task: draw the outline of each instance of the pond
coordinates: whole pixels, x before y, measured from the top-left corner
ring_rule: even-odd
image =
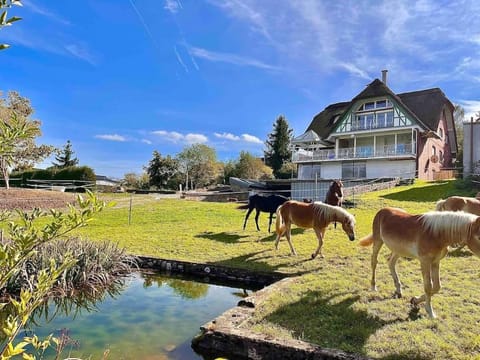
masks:
[[[30,324],[22,336],[29,335],[33,332],[42,338],[52,333],[58,338],[63,334],[66,344],[61,358],[72,357],[87,359],[103,359],[103,353],[108,352],[107,359],[142,359],[146,360],[187,359],[203,359],[191,349],[191,339],[199,333],[199,327],[237,304],[240,299],[253,291],[238,288],[211,284],[157,274],[137,273],[127,280],[123,288],[115,294],[106,296],[95,304],[84,307],[71,304],[63,304],[59,307],[51,304],[33,317],[36,324]],[[52,351],[49,358],[55,358]]]

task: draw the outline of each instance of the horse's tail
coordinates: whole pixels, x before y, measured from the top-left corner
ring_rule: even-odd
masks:
[[[284,205],[282,205],[278,207],[276,213],[276,233],[279,234],[283,234],[283,233],[285,230],[285,225],[281,214],[281,210],[283,206]]]
[[[362,246],[366,247],[372,245],[373,243],[373,233],[370,234],[363,238],[359,241],[359,245]]]
[[[445,207],[446,201],[448,200],[439,199],[441,200],[437,201],[436,206],[436,211],[442,211],[446,210]]]

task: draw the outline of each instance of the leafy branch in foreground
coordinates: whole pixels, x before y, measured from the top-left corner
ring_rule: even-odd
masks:
[[[0,327],[6,338],[4,345],[0,349],[0,360],[5,360],[20,355],[25,359],[36,359],[33,355],[25,353],[27,345],[32,345],[35,349],[32,338],[26,338],[14,346],[13,342],[19,331],[26,323],[34,310],[42,304],[46,299],[57,280],[65,271],[73,266],[77,262],[71,254],[66,254],[63,263],[59,265],[52,258],[46,268],[31,276],[28,282],[29,287],[20,289],[19,295],[9,294],[6,290],[8,283],[20,273],[26,261],[32,257],[40,246],[63,236],[74,229],[84,226],[92,219],[93,215],[104,209],[105,203],[97,199],[92,193],[88,192],[85,199],[79,195],[77,199],[77,207],[70,205],[68,211],[64,212],[53,210],[47,212],[36,209],[29,213],[17,211],[18,219],[9,222],[4,238],[0,244],[0,308],[8,314],[0,320]],[[37,226],[37,220],[48,216],[48,222],[42,226]],[[1,213],[0,221],[6,222],[11,216],[7,213]]]
[[[10,18],[7,19],[7,8],[11,8],[13,6],[11,5],[23,6],[20,0],[0,0],[0,9],[4,9],[0,15],[0,29],[6,26],[10,26],[15,22],[21,20],[21,18],[19,17],[14,16]],[[2,50],[7,48],[11,45],[5,44],[0,44],[0,50]]]

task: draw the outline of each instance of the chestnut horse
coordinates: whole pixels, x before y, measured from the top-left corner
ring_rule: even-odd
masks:
[[[420,262],[424,286],[424,295],[411,298],[411,303],[415,306],[425,301],[425,308],[429,316],[434,318],[435,314],[432,308],[431,299],[434,294],[438,293],[441,287],[440,282],[439,270],[440,260],[446,256],[450,245],[458,243],[466,244],[475,255],[480,256],[480,217],[469,213],[448,211],[442,212],[434,211],[419,215],[411,215],[401,209],[386,207],[377,212],[373,221],[373,233],[360,240],[360,245],[365,246],[374,245],[371,260],[372,273],[371,284],[372,290],[376,291],[376,278],[375,274],[378,254],[384,243],[392,252],[389,259],[389,267],[396,289],[394,295],[402,297],[402,290],[396,269],[396,262],[400,257],[417,258]]]
[[[480,216],[480,199],[471,197],[451,196],[444,200],[439,200],[436,204],[436,211],[463,211],[468,212],[475,215]]]
[[[289,200],[279,207],[277,211],[276,224],[276,231],[277,235],[275,245],[277,251],[280,238],[285,235],[289,244],[292,254],[297,255],[291,241],[291,225],[294,224],[300,227],[307,228],[313,228],[318,240],[318,246],[316,250],[311,256],[313,260],[319,254],[323,258],[321,250],[326,229],[329,223],[337,221],[341,223],[343,229],[352,242],[355,238],[354,230],[355,228],[355,217],[342,208],[325,204],[321,202],[307,203],[291,200]]]
[[[327,191],[324,203],[334,206],[342,206],[343,196],[343,183],[339,180],[333,180],[330,186],[328,191]]]

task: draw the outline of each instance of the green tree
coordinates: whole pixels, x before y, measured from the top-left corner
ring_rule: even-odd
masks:
[[[122,185],[128,188],[133,189],[148,189],[149,187],[149,177],[147,173],[138,174],[131,172],[133,173],[126,173],[122,181]]]
[[[176,188],[178,180],[179,169],[179,165],[178,160],[168,155],[166,157],[162,157],[160,153],[156,149],[153,153],[153,157],[150,161],[148,166],[145,169],[149,177],[149,182],[150,186],[155,186],[158,188]]]
[[[62,150],[61,149],[55,157],[55,160],[58,162],[53,162],[53,166],[57,168],[63,168],[70,167],[78,165],[79,161],[77,157],[73,157],[74,152],[72,149],[72,145],[69,139],[67,142],[64,146]]]
[[[0,167],[8,189],[9,186],[9,179],[8,174],[12,169],[22,170],[30,168],[36,163],[40,162],[51,154],[56,149],[50,145],[36,145],[35,139],[41,135],[41,122],[30,118],[34,111],[28,99],[21,96],[15,91],[10,91],[6,98],[0,97]]]
[[[264,164],[260,158],[254,156],[248,152],[242,151],[240,154],[239,159],[236,165],[236,172],[237,176],[241,178],[252,179],[268,179],[272,178],[272,169]]]
[[[280,115],[273,125],[273,131],[268,136],[266,143],[267,148],[265,152],[265,163],[273,169],[273,174],[277,177],[280,169],[285,162],[291,161],[291,154],[290,145],[293,131],[290,127],[286,119],[283,115]]]
[[[458,150],[456,157],[456,167],[463,168],[463,143],[464,133],[463,124],[465,116],[465,111],[462,106],[457,104],[454,108],[454,112],[453,113],[456,133]]]
[[[8,8],[10,8],[14,5],[21,6],[23,6],[20,0],[0,0],[0,9],[4,9],[5,10],[1,11],[0,18],[0,29],[6,26],[10,26],[15,22],[21,20],[21,18],[19,17],[14,16],[7,19]],[[7,48],[11,45],[5,44],[0,44],[0,50],[2,50]]]
[[[212,184],[216,179],[220,172],[220,168],[218,164],[215,149],[203,144],[195,144],[184,148],[185,149],[180,153],[176,157],[180,166],[180,171],[184,176],[186,185],[184,190],[194,189]]]
[[[282,179],[298,178],[297,177],[297,165],[291,162],[285,162],[277,173],[277,178]]]

